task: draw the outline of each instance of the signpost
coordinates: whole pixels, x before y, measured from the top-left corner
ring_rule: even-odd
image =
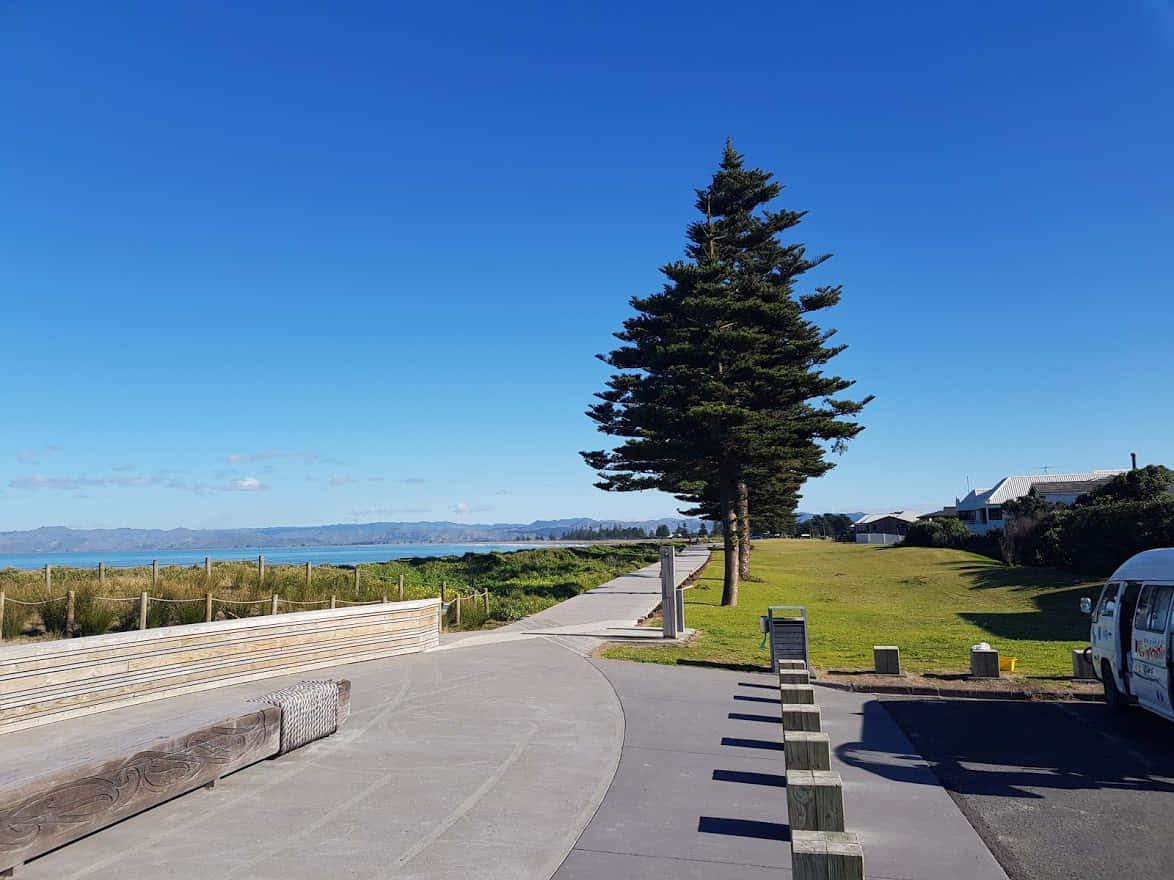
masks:
[[[680,594],[676,588],[674,547],[668,546],[660,549],[661,573],[662,601],[662,615],[663,637],[669,639],[676,639],[683,627],[683,612]]]

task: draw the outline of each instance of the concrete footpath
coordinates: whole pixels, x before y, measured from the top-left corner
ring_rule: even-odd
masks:
[[[603,880],[607,878],[679,878],[683,880],[763,880],[790,875],[790,855],[777,676],[649,664],[595,661],[619,695],[625,714],[625,734],[621,764],[606,798],[556,876],[556,880]],[[843,776],[847,828],[857,832],[864,850],[866,876],[875,880],[939,880],[945,876],[973,880],[1005,880],[1007,876],[879,702],[871,697],[817,688],[817,700],[834,749],[831,767]]]
[[[754,878],[788,876],[790,862],[777,687],[774,676],[585,659],[595,646],[631,628],[660,601],[655,565],[498,631],[447,637],[437,651],[316,671],[352,680],[352,716],[338,734],[277,759],[257,764],[222,780],[215,789],[186,795],[35,860],[19,871],[28,880],[175,878],[286,880],[333,878],[450,878],[608,880],[619,877]],[[848,823],[864,843],[867,876],[884,880],[931,880],[946,876],[1006,880],[992,857],[881,706],[868,696],[817,690],[844,782]],[[72,748],[97,732],[129,737],[145,721],[198,708],[223,697],[251,696],[306,676],[291,676],[109,712],[0,737],[0,754],[13,761],[44,750]],[[681,556],[677,572],[682,579],[705,560],[703,552]]]

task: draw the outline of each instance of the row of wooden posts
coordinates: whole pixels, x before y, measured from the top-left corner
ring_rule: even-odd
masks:
[[[479,593],[474,593],[466,597],[456,591],[453,604],[454,608],[455,626],[461,626],[462,599],[482,602],[485,614],[489,613],[489,590],[485,589]],[[70,590],[65,594],[66,610],[65,637],[72,637],[75,627],[76,591]],[[137,600],[139,604],[138,629],[143,630],[147,629],[149,603],[153,600],[147,591],[142,591]],[[210,592],[205,594],[205,622],[213,622],[214,601],[234,602],[238,600],[219,600]],[[275,615],[279,613],[279,603],[283,601],[277,593],[271,596],[270,614]],[[440,595],[442,606],[449,604],[447,581],[442,581]],[[402,573],[398,579],[398,601],[404,601],[405,581]],[[7,599],[5,591],[0,588],[0,620],[2,622]],[[336,609],[338,600],[336,595],[331,595],[327,601],[330,609]],[[311,563],[306,562],[306,573],[308,585],[312,575]],[[46,565],[46,583],[51,586],[51,567]],[[355,588],[359,586],[359,568],[355,568]],[[263,579],[264,569],[263,557],[260,557],[260,572]],[[100,582],[104,572],[104,567],[99,563]],[[382,595],[380,602],[388,603],[388,595]],[[156,600],[171,602],[200,600]],[[153,571],[157,574],[157,561],[153,566]],[[131,597],[114,601],[130,601]],[[153,584],[157,583],[157,577],[153,577]],[[206,569],[210,567],[206,557]],[[315,603],[294,603],[296,604],[319,604]]]
[[[265,578],[265,559],[264,555],[258,555],[258,583],[263,585]],[[152,560],[151,566],[152,574],[152,586],[157,588],[159,575],[159,560]],[[52,565],[46,564],[44,568],[45,587],[51,592],[52,586]],[[104,562],[98,562],[98,574],[99,586],[104,586],[106,578],[106,567]],[[308,560],[304,565],[307,586],[312,583],[313,565]],[[205,577],[210,580],[212,573],[212,562],[211,557],[204,557],[204,564]],[[358,588],[360,581],[360,567],[354,566],[354,579],[355,587]],[[403,574],[400,579],[402,585]]]
[[[845,830],[843,787],[841,776],[830,769],[830,737],[821,730],[821,712],[816,703],[808,669],[803,660],[779,660],[779,686],[784,744],[788,820],[791,831],[793,880],[864,880],[863,853],[856,833]]]

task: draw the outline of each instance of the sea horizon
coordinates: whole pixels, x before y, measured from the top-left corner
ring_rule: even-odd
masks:
[[[415,557],[434,557],[460,555],[471,552],[481,553],[506,552],[550,546],[565,546],[583,542],[544,541],[540,542],[471,542],[419,544],[411,543],[302,546],[298,547],[198,548],[178,550],[92,551],[14,553],[0,554],[0,569],[37,570],[47,565],[80,568],[97,568],[100,561],[108,568],[127,568],[150,565],[155,560],[162,566],[187,566],[202,565],[206,556],[215,562],[230,561],[255,561],[260,554],[271,565],[291,564],[352,565]]]

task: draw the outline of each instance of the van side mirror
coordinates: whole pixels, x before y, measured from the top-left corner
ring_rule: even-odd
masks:
[[[1092,609],[1091,600],[1089,597],[1084,597],[1080,599],[1080,611],[1084,614],[1090,614]]]

